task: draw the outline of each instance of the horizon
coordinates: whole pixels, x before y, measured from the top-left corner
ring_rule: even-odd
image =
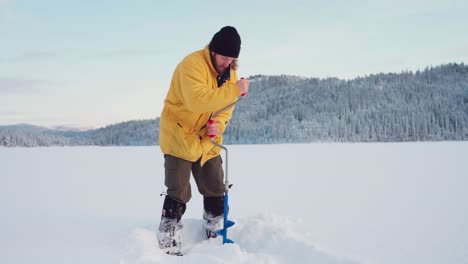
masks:
[[[372,74],[422,70],[428,66],[452,63],[466,63],[468,59],[468,35],[461,33],[468,22],[468,1],[396,1],[384,0],[369,2],[356,0],[347,2],[321,1],[274,3],[267,1],[237,1],[237,8],[211,1],[200,4],[192,1],[185,4],[123,1],[103,2],[83,1],[76,3],[50,1],[28,2],[13,0],[0,0],[0,111],[0,125],[24,123],[46,126],[100,127],[130,120],[156,118],[160,114],[175,66],[189,53],[204,48],[221,26],[232,25],[238,29],[242,40],[238,76],[267,75],[292,75],[310,78],[328,78],[351,79]]]

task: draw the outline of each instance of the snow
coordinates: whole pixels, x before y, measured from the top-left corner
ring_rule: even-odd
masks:
[[[193,195],[183,219],[183,240],[185,257],[174,257],[163,254],[157,246],[156,235],[163,199],[163,158],[158,147],[79,147],[35,148],[0,148],[0,259],[1,263],[184,263],[408,263],[468,263],[468,183],[467,172],[468,142],[435,142],[431,143],[332,144],[258,145],[229,145],[229,179],[234,185],[230,194],[230,219],[236,222],[227,235],[237,243],[223,246],[219,239],[203,241],[201,225],[202,200],[193,183],[192,190]]]
[[[191,263],[326,263],[330,264],[347,263],[354,263],[349,261],[341,260],[318,250],[300,234],[295,232],[293,227],[294,221],[284,218],[280,218],[273,215],[261,215],[240,219],[237,223],[238,228],[233,228],[229,237],[235,240],[236,244],[228,244],[222,245],[221,238],[208,240],[203,240],[202,220],[196,219],[188,219],[184,221],[184,228],[182,236],[182,243],[189,246],[184,246],[184,262]],[[147,228],[137,228],[130,236],[127,254],[120,263],[178,263],[180,259],[164,254],[159,250],[155,235],[157,226]],[[249,234],[248,236],[242,234]]]

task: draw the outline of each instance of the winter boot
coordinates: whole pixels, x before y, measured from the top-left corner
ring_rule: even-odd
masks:
[[[224,203],[224,197],[223,196],[219,197],[204,197],[204,212],[203,216],[204,220],[204,225],[206,237],[208,239],[217,237],[216,231],[222,229],[223,225]]]
[[[176,201],[168,196],[166,196],[163,206],[161,221],[159,226],[157,235],[160,248],[166,253],[170,255],[175,255],[182,256],[181,247],[180,232],[183,226],[180,220],[186,209],[186,204],[180,203]]]

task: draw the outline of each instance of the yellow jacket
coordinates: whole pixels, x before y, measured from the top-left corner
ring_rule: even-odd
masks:
[[[241,94],[236,84],[237,78],[236,71],[231,69],[230,80],[226,81],[220,88],[217,84],[217,73],[212,64],[208,47],[187,56],[181,61],[174,71],[171,83],[160,118],[160,133],[159,140],[161,152],[193,162],[201,158],[201,165],[219,154],[221,150],[213,145],[206,132],[205,126],[213,113],[234,102]],[[234,108],[230,109],[215,117],[214,121],[218,123],[221,129],[221,134],[214,139],[217,143],[222,144],[222,134],[225,130]]]

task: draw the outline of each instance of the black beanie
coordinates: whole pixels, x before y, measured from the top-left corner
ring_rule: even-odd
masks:
[[[234,27],[230,26],[225,26],[218,32],[214,35],[209,45],[209,49],[214,52],[221,55],[229,57],[238,58],[240,52],[241,40],[239,35],[237,31]]]

